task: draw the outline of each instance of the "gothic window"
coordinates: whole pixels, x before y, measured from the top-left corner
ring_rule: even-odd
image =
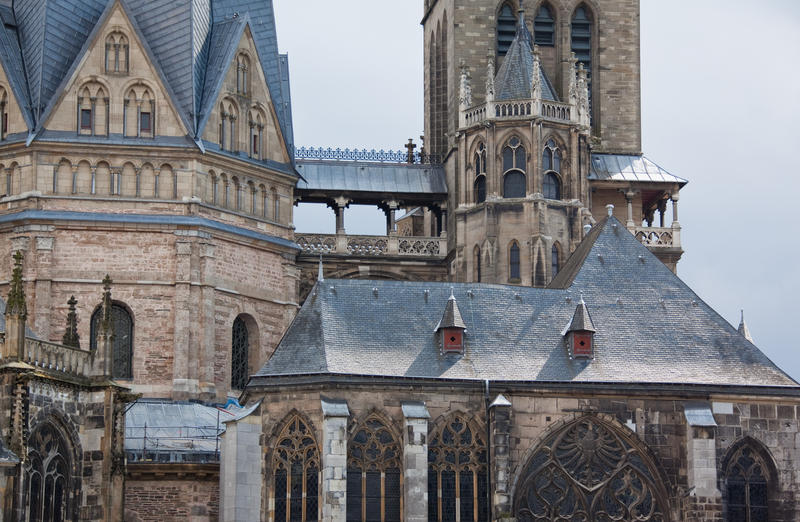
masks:
[[[89,81],[83,85],[78,89],[77,100],[77,132],[81,135],[108,135],[109,117],[109,98],[108,93],[103,85],[97,82]]]
[[[8,132],[8,98],[6,89],[0,86],[0,140],[6,139]]]
[[[119,303],[113,303],[111,309],[111,327],[113,335],[112,350],[112,377],[123,379],[133,379],[133,318],[125,306]],[[98,307],[91,317],[90,330],[90,345],[92,350],[97,350],[97,337],[103,317],[102,307]]]
[[[246,95],[250,92],[249,85],[249,75],[250,61],[248,56],[241,52],[237,57],[236,65],[237,69],[237,78],[236,82],[237,92],[242,95]]]
[[[520,273],[520,248],[517,241],[513,241],[509,249],[509,278],[510,282],[519,282],[521,278]]]
[[[105,70],[107,74],[127,74],[129,71],[129,45],[127,37],[121,32],[115,31],[108,35],[106,39],[105,50]]]
[[[543,180],[543,194],[545,198],[557,200],[561,198],[561,183],[557,174],[561,169],[561,152],[554,140],[550,139],[545,144],[542,154],[542,172],[544,173]]]
[[[34,429],[28,439],[28,457],[24,466],[27,477],[25,481],[28,511],[28,520],[46,522],[76,520],[76,500],[74,496],[75,486],[73,482],[72,469],[73,465],[69,446],[60,430],[51,422],[44,422]]]
[[[347,520],[354,522],[376,521],[381,522],[400,521],[401,475],[401,448],[397,438],[379,418],[373,415],[369,417],[357,427],[349,441],[347,479]]]
[[[578,62],[582,63],[587,73],[587,82],[589,94],[590,109],[591,107],[592,91],[591,87],[592,67],[592,33],[593,31],[591,13],[585,5],[581,5],[575,11],[572,18],[571,31],[571,49],[575,54]]]
[[[280,199],[276,189],[272,188],[271,191],[274,208],[273,206],[273,220],[279,223],[280,219]]]
[[[514,136],[503,149],[503,169],[504,173],[503,186],[503,198],[514,198],[525,197],[526,193],[526,178],[525,174],[526,166],[526,152],[519,139]]]
[[[505,56],[515,36],[516,32],[517,19],[511,5],[505,2],[498,13],[497,22],[497,32],[496,36],[497,42],[497,54],[500,56]]]
[[[474,187],[475,203],[481,203],[486,200],[486,152],[484,144],[482,142],[478,147],[475,154],[475,175]]]
[[[123,102],[123,135],[127,137],[153,137],[155,132],[155,113],[156,109],[153,91],[147,86],[141,83],[137,83],[129,88],[125,95]]]
[[[240,183],[238,178],[235,175],[232,179],[235,201],[235,210],[242,210],[242,191]]]
[[[558,243],[554,243],[551,249],[551,278],[556,276],[560,268],[560,251]]]
[[[487,449],[485,435],[485,429],[470,421],[460,414],[452,414],[430,435],[428,451],[428,521],[476,521],[480,522],[489,520],[488,507]]]
[[[541,520],[607,520],[653,522],[669,521],[665,491],[648,456],[639,449],[636,441],[621,434],[596,417],[584,416],[547,437],[540,445],[529,461],[518,486],[514,504],[514,514],[520,522],[529,522]]]
[[[542,46],[554,46],[555,41],[554,36],[555,20],[548,5],[542,4],[539,9],[534,20],[534,36],[535,44]]]
[[[446,154],[448,142],[447,138],[448,126],[448,91],[447,18],[446,11],[435,32],[431,34],[431,44],[429,50],[429,64],[430,100],[429,104],[431,108],[430,125],[431,130],[430,151],[434,158],[441,159]]]
[[[305,522],[318,520],[319,504],[319,469],[320,464],[318,448],[313,434],[307,425],[298,415],[294,415],[284,426],[276,444],[272,459],[274,494],[274,520],[288,522]]]
[[[266,115],[262,110],[254,106],[249,113],[249,123],[248,121],[250,136],[249,140],[250,144],[250,149],[249,154],[252,159],[264,159],[263,146],[263,132],[265,127]]]
[[[760,522],[769,520],[768,500],[770,487],[769,478],[771,474],[767,461],[763,455],[763,451],[750,441],[745,441],[734,451],[728,460],[725,472],[725,489],[727,505],[727,520],[734,522]]]
[[[250,210],[249,208],[250,213],[255,214],[257,206],[257,191],[255,185],[252,181],[248,181],[247,186],[248,184],[248,189],[250,197]]]
[[[237,131],[238,109],[238,105],[231,98],[226,98],[220,106],[220,125],[219,129],[220,145],[220,149],[234,152],[238,152],[238,135]]]
[[[553,172],[549,172],[544,176],[543,185],[543,194],[546,199],[556,200],[560,199],[560,182],[557,177]]]
[[[480,282],[482,274],[481,273],[481,254],[480,247],[476,245],[474,249],[474,282]]]
[[[249,338],[247,326],[243,318],[240,316],[234,320],[232,330],[231,361],[231,388],[237,390],[242,390],[245,388],[249,374],[248,360],[249,354]]]

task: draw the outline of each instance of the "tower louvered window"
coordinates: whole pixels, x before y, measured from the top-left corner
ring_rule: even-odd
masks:
[[[242,390],[246,385],[248,377],[248,360],[249,342],[247,326],[241,317],[237,317],[234,321],[232,329],[231,368],[231,389]]]
[[[299,416],[295,415],[285,424],[276,444],[272,459],[274,496],[274,521],[279,522],[307,522],[319,520],[319,450],[313,434],[307,425]]]
[[[459,414],[454,414],[431,434],[428,450],[428,521],[475,522],[489,521],[488,505],[487,451],[484,429]]]
[[[112,349],[112,377],[123,379],[133,379],[132,360],[133,352],[133,319],[125,307],[115,303],[111,308],[111,326],[113,334]],[[92,350],[97,350],[97,336],[100,330],[100,324],[102,320],[102,307],[100,307],[92,314],[90,326],[90,346]]]
[[[517,20],[512,8],[507,2],[501,7],[497,20],[497,52],[499,56],[505,56],[516,34],[516,30]]]
[[[368,521],[389,522],[401,520],[401,447],[397,438],[379,418],[372,416],[357,427],[350,440],[348,452],[347,487],[347,521],[352,522],[364,522]]]
[[[534,20],[534,38],[535,44],[543,46],[554,46],[555,41],[554,36],[555,30],[555,22],[550,9],[547,5],[542,5],[539,9]]]
[[[591,115],[592,97],[591,79],[592,77],[592,21],[585,6],[581,6],[576,9],[572,19],[571,30],[571,50],[575,53],[577,61],[583,65],[587,73],[587,84],[589,92],[589,99],[590,113]]]

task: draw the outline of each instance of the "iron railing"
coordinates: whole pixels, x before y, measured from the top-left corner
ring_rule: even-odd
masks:
[[[300,147],[295,149],[295,159],[346,161],[356,161],[390,163],[424,164],[437,165],[441,163],[441,158],[437,155],[416,151],[412,153],[413,161],[409,161],[409,155],[408,151],[396,150],[354,149],[344,148]]]

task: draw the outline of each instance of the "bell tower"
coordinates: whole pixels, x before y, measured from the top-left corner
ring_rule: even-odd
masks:
[[[681,255],[680,226],[677,222],[677,192],[686,181],[671,175],[642,156],[640,120],[639,0],[598,0],[577,3],[571,0],[424,0],[425,151],[445,168],[449,193],[447,217],[449,271],[452,280],[545,286],[555,275],[583,237],[584,227],[606,214],[606,204],[613,204],[616,217],[673,269]],[[642,223],[652,226],[656,211],[660,218],[660,230],[641,233]],[[669,199],[675,208],[672,227],[663,224]],[[658,177],[649,176],[648,165],[664,174]]]

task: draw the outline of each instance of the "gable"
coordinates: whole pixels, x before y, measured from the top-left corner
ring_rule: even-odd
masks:
[[[206,113],[202,135],[203,141],[220,144],[220,129],[223,119],[220,108],[224,106],[226,111],[236,113],[236,135],[235,139],[236,151],[249,154],[251,147],[250,121],[262,127],[263,158],[283,163],[290,162],[273,102],[260,61],[258,51],[249,28],[249,23],[245,23],[238,42],[230,41],[226,50],[212,47],[206,79],[206,88],[203,109]],[[214,60],[227,59],[227,64],[220,70],[222,75],[214,77]],[[226,118],[226,133],[230,136],[230,120]],[[212,32],[224,30],[216,25]],[[246,74],[242,74],[242,65],[246,68]],[[216,58],[213,53],[220,53]],[[228,26],[227,30],[235,29]]]
[[[20,109],[20,105],[12,89],[4,67],[0,63],[0,103],[5,102],[3,111],[7,115],[7,126],[6,131],[2,134],[9,135],[26,132],[29,130],[24,115]],[[2,120],[0,120],[0,125],[2,125]]]
[[[94,103],[95,118],[92,126],[95,134],[104,136],[107,132],[112,135],[136,136],[138,123],[135,115],[140,111],[152,111],[156,136],[186,136],[189,132],[178,113],[149,50],[140,38],[138,32],[119,1],[117,0],[95,30],[92,39],[88,42],[59,91],[59,97],[47,115],[43,126],[49,130],[74,132],[79,126],[79,107],[88,108]],[[87,102],[85,97],[87,93],[96,100]],[[128,99],[128,109],[124,108]]]

